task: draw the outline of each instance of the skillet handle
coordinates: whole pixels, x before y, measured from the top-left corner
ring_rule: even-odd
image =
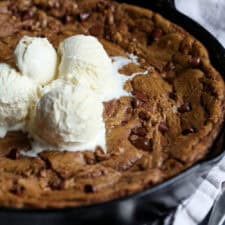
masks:
[[[153,0],[152,3],[153,4],[157,7],[161,7],[159,8],[165,7],[165,5],[168,7],[175,9],[176,8],[175,5],[175,0]]]

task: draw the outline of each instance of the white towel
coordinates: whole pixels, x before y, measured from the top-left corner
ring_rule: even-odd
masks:
[[[225,179],[225,158],[213,168],[193,195],[179,206],[175,214],[173,225],[197,225],[201,223],[208,214],[221,190],[221,186]],[[225,0],[175,0],[177,9],[198,22],[211,32],[212,34],[216,36],[221,43],[225,46]]]
[[[198,22],[214,35],[223,45],[225,48],[225,0],[175,0],[176,6],[177,9]]]
[[[220,163],[213,168],[205,179],[200,186],[193,195],[179,206],[176,212],[175,217],[173,224],[174,225],[197,225],[201,223],[207,215],[214,203],[216,198],[217,198],[218,194],[220,194],[222,182],[225,181],[225,159],[223,159]]]

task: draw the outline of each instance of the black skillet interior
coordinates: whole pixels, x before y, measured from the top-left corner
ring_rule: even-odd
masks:
[[[128,224],[152,224],[153,220],[155,224],[161,224],[160,219],[175,208],[181,201],[191,195],[202,181],[201,175],[206,175],[210,168],[214,165],[224,156],[225,144],[224,132],[221,133],[212,148],[214,154],[209,155],[206,159],[196,164],[187,170],[171,179],[145,191],[123,198],[100,204],[90,206],[74,208],[38,210],[30,209],[0,209],[0,224],[9,225],[61,225],[65,224],[69,225],[82,224],[101,224],[106,225],[115,224],[119,225]],[[216,39],[203,28],[185,16],[175,10],[173,0],[122,0],[117,1],[124,2],[148,8],[161,14],[170,20],[183,27],[204,44],[209,51],[211,60],[214,66],[224,77],[225,65],[225,51]]]

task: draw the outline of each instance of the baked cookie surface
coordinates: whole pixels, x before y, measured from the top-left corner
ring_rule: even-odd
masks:
[[[111,1],[93,0],[51,0],[24,0],[12,1],[0,1],[0,62],[8,63],[16,68],[13,52],[20,38],[26,35],[32,36],[45,37],[57,48],[60,42],[67,37],[77,34],[86,34],[96,36],[101,42],[110,56],[121,56],[128,57],[129,53],[137,56],[139,64],[130,63],[122,68],[120,72],[128,76],[136,72],[140,73],[126,83],[125,87],[132,95],[104,103],[104,118],[106,125],[107,155],[98,147],[94,151],[74,152],[46,151],[33,158],[21,155],[20,151],[29,151],[31,147],[30,141],[26,134],[19,132],[9,132],[5,138],[0,139],[0,205],[10,207],[35,207],[39,208],[77,206],[102,202],[131,194],[145,189],[163,181],[179,173],[207,155],[209,149],[220,130],[224,117],[224,109],[225,91],[224,82],[221,76],[213,67],[210,62],[207,51],[202,44],[180,27],[170,22],[158,14],[151,11],[134,6]],[[143,74],[147,69],[149,74]]]

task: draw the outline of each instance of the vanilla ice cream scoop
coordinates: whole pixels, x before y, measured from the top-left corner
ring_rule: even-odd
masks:
[[[57,55],[56,51],[49,41],[45,38],[33,37],[24,36],[19,42],[15,50],[16,63],[21,73],[25,76],[29,77],[33,80],[38,84],[45,84],[54,79],[56,74],[57,62]]]
[[[104,124],[102,116],[103,112],[103,104],[98,99],[93,92],[79,84],[77,85],[73,85],[64,81],[54,81],[47,89],[47,90],[36,105],[34,112],[33,120],[31,123],[31,134],[38,140],[45,144],[58,147],[61,147],[73,145],[75,146],[89,141],[95,138],[98,133],[104,129]]]
[[[31,102],[35,95],[34,92],[35,89],[32,81],[27,77],[21,75],[8,65],[2,63],[0,66],[0,137],[4,137],[7,131],[20,124],[24,122],[28,114],[30,102]]]
[[[59,54],[61,58],[59,69],[59,77],[66,80],[72,81],[74,84],[79,83],[91,89],[105,100],[110,99],[109,95],[110,96],[116,86],[116,80],[113,73],[113,68],[111,60],[104,49],[102,45],[95,37],[91,36],[80,35],[76,35],[68,38],[63,41],[59,47]]]

